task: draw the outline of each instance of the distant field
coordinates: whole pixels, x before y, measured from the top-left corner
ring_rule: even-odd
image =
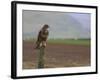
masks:
[[[88,39],[80,39],[76,40],[72,39],[50,39],[49,38],[48,43],[59,44],[66,44],[79,45],[90,45],[90,40]]]
[[[76,45],[90,45],[90,39],[76,39],[78,40],[72,39],[49,39],[48,38],[47,43],[52,44],[63,44]],[[32,39],[29,40],[23,40],[25,41],[32,42],[36,42],[35,38],[34,40]]]

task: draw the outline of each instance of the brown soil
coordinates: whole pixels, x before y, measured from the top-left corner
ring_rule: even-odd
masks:
[[[90,46],[84,45],[73,45],[57,44],[47,44],[47,46],[45,50],[45,54],[44,58],[45,60],[44,65],[45,63],[45,68],[49,68],[64,67],[73,67],[86,66],[90,66]],[[24,40],[23,45],[23,69],[30,69],[37,68],[38,56],[37,56],[39,52],[38,50],[34,49],[34,43],[32,42],[25,42]]]

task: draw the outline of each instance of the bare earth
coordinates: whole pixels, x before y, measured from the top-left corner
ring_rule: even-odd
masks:
[[[47,46],[45,50],[45,57],[44,55],[45,63],[45,68],[50,68],[65,67],[73,67],[86,66],[90,66],[90,46],[84,45],[73,45],[57,44],[47,44]],[[34,49],[34,43],[32,42],[25,42],[24,40],[23,45],[23,69],[32,69],[37,68],[38,56],[37,56],[39,52],[38,50]]]

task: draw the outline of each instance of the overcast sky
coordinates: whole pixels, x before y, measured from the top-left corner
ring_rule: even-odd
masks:
[[[49,38],[90,38],[90,28],[91,24],[90,26],[91,22],[90,24],[91,16],[91,14],[87,13],[77,13],[61,12],[51,12],[41,11],[27,10],[23,10],[22,19],[23,35],[24,39],[27,38],[36,38],[39,31],[44,24],[48,24],[50,27],[49,32],[50,30],[49,34]]]

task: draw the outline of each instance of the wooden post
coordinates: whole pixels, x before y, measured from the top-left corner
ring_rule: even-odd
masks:
[[[39,51],[38,55],[39,53],[38,58],[38,68],[44,68],[44,57],[45,51],[45,47],[41,47],[39,50]]]

